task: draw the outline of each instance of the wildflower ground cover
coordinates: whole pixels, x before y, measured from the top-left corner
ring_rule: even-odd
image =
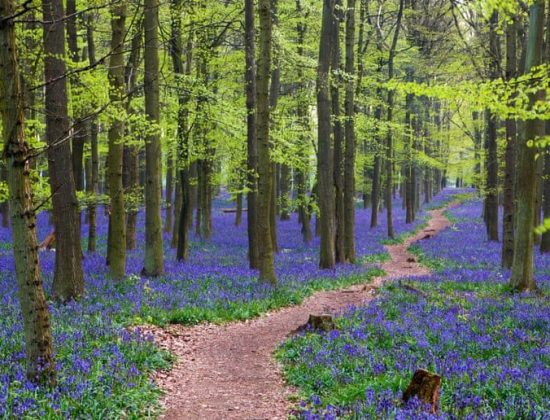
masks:
[[[499,244],[486,243],[480,200],[470,200],[448,212],[455,225],[429,241],[421,241],[414,251],[436,271],[425,278],[401,280],[412,287],[405,288],[398,282],[387,286],[374,301],[365,307],[351,308],[337,320],[338,330],[322,334],[306,333],[286,342],[278,352],[289,382],[300,387],[302,396],[300,416],[310,419],[343,417],[360,418],[429,418],[546,419],[550,412],[550,303],[546,297],[535,295],[511,295],[506,285],[508,273],[500,269]],[[416,400],[402,406],[399,399],[417,368],[426,368],[442,375],[440,410],[436,415],[431,414]],[[542,288],[548,291],[548,256],[536,255],[537,278]]]
[[[216,202],[213,220],[213,236],[208,242],[195,237],[192,242],[189,262],[176,263],[174,251],[169,247],[169,235],[165,236],[166,275],[156,279],[146,279],[139,276],[143,259],[144,230],[138,229],[138,248],[128,254],[127,280],[115,283],[110,280],[105,265],[105,252],[107,236],[107,219],[101,210],[98,215],[98,253],[84,255],[86,294],[81,301],[59,306],[50,302],[58,378],[57,385],[51,389],[36,387],[25,379],[23,336],[17,295],[10,229],[0,229],[0,418],[87,418],[91,416],[105,418],[132,418],[155,414],[159,392],[149,378],[151,370],[168,367],[171,357],[153,345],[151,338],[139,332],[128,333],[125,326],[150,322],[160,324],[171,322],[190,324],[206,321],[219,322],[229,320],[249,318],[271,309],[296,303],[315,290],[342,287],[349,284],[368,281],[369,277],[379,272],[373,264],[361,263],[384,260],[385,214],[380,214],[380,226],[372,231],[368,227],[370,210],[357,209],[357,251],[361,264],[343,266],[331,271],[322,271],[317,268],[318,238],[308,245],[303,245],[297,218],[279,224],[280,251],[276,258],[276,267],[280,282],[276,288],[259,282],[255,273],[247,268],[246,218],[240,227],[234,226],[233,215],[222,213],[221,208],[230,205],[222,198]],[[394,215],[397,234],[404,235],[421,225],[424,213],[414,225],[404,224],[404,213],[398,200]],[[40,255],[46,290],[49,294],[54,266],[54,253],[48,251]],[[46,212],[38,216],[39,238],[44,238],[51,230]],[[83,243],[88,229],[83,216],[82,231]],[[443,194],[435,200],[442,203],[449,199],[448,194]],[[144,215],[140,212],[138,226],[144,227]]]

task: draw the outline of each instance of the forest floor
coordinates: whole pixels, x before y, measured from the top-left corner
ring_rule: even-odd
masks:
[[[205,324],[195,326],[171,325],[165,328],[150,326],[143,328],[148,332],[152,333],[158,345],[172,353],[177,359],[170,371],[158,371],[154,379],[165,394],[162,403],[165,419],[198,418],[224,418],[269,419],[286,418],[291,410],[289,398],[293,390],[285,385],[280,368],[272,355],[284,339],[298,328],[306,323],[310,314],[338,313],[349,307],[368,303],[383,284],[394,279],[429,275],[429,269],[417,263],[416,257],[407,250],[415,242],[427,240],[451,225],[444,213],[451,204],[447,207],[430,211],[430,219],[425,227],[399,244],[385,245],[391,259],[380,265],[386,275],[375,278],[372,282],[340,290],[314,293],[301,304],[268,313],[256,319],[219,325]]]

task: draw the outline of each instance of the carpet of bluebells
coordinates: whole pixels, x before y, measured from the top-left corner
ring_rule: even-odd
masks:
[[[144,242],[144,213],[139,214],[137,239],[138,247],[128,255],[126,280],[118,283],[110,281],[105,263],[105,252],[107,236],[107,219],[103,211],[98,211],[98,253],[84,255],[86,294],[81,301],[59,306],[50,301],[58,379],[57,386],[51,389],[36,387],[25,379],[23,335],[16,287],[10,230],[0,228],[0,418],[91,418],[141,417],[156,414],[159,392],[149,378],[151,370],[169,367],[171,357],[154,346],[151,338],[139,332],[128,333],[125,326],[149,323],[162,324],[172,322],[190,324],[207,321],[213,322],[249,318],[271,309],[298,302],[316,289],[341,287],[353,283],[364,282],[377,271],[373,263],[384,259],[385,215],[380,215],[380,228],[369,230],[370,211],[357,209],[357,252],[362,264],[343,266],[331,271],[322,271],[317,268],[318,238],[306,246],[301,242],[300,227],[294,214],[290,221],[280,223],[278,232],[280,251],[276,258],[276,268],[280,283],[277,288],[260,283],[255,272],[247,268],[247,254],[246,216],[240,228],[234,225],[234,215],[223,213],[222,208],[233,206],[223,194],[215,203],[212,238],[206,242],[193,237],[189,261],[181,264],[175,261],[175,251],[169,248],[170,236],[165,234],[165,253],[166,275],[156,279],[146,279],[139,276],[142,267]],[[54,252],[48,251],[39,254],[47,295],[50,290],[54,265]],[[397,200],[395,207],[396,233],[403,235],[419,227],[423,221],[424,213],[415,225],[405,225],[401,204]],[[52,229],[48,222],[48,214],[43,213],[38,216],[38,239],[43,240]],[[82,216],[82,241],[85,246],[88,228]],[[445,201],[444,195],[437,200]]]
[[[487,243],[485,228],[481,216],[482,202],[477,199],[471,199],[448,211],[453,226],[430,240],[420,241],[413,251],[435,271],[425,278],[401,280],[385,287],[377,298],[366,307],[349,308],[337,321],[337,329],[327,333],[306,333],[283,344],[278,354],[284,365],[289,382],[300,387],[304,397],[300,405],[299,415],[305,419],[362,418],[420,419],[436,418],[447,419],[550,419],[550,303],[548,299],[550,256],[536,255],[537,282],[546,295],[512,295],[506,285],[509,273],[500,268],[500,243]],[[441,375],[440,410],[433,415],[417,399],[402,405],[400,396],[417,368],[425,368]]]

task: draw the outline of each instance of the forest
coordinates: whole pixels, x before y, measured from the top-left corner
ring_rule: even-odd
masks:
[[[0,419],[549,419],[550,407],[550,101],[550,0],[0,0],[0,125],[4,147],[0,167]]]

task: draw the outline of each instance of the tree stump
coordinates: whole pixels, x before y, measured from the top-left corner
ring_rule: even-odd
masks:
[[[431,412],[435,414],[438,408],[439,393],[439,389],[441,381],[441,376],[435,374],[423,369],[418,369],[414,374],[412,380],[403,394],[403,401],[407,402],[408,401],[415,396],[423,402],[431,405]]]
[[[335,324],[332,315],[328,314],[316,315],[310,314],[309,318],[307,323],[299,327],[291,333],[294,334],[304,331],[308,329],[308,327],[315,331],[324,331],[326,332],[337,329]]]

